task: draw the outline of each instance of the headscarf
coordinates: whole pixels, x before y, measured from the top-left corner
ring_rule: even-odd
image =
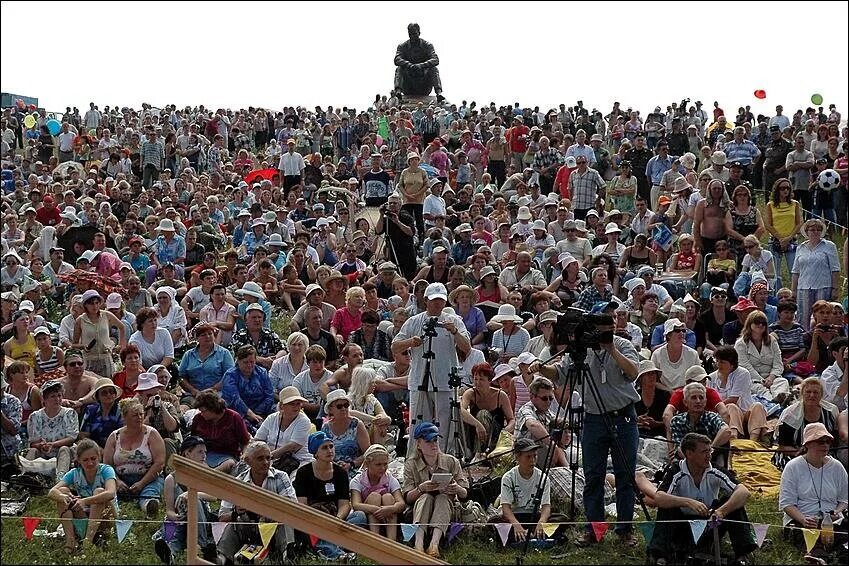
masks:
[[[44,226],[41,231],[37,240],[39,246],[39,250],[45,264],[50,261],[50,250],[58,244],[55,235],[56,229],[52,226]]]
[[[156,290],[156,296],[163,292],[167,294],[170,300],[170,305],[168,313],[163,316],[157,302],[156,309],[160,316],[157,325],[170,331],[176,329],[181,330],[182,338],[174,343],[175,348],[181,346],[185,342],[186,334],[186,317],[183,308],[176,302],[176,291],[173,287],[167,286],[163,286]]]

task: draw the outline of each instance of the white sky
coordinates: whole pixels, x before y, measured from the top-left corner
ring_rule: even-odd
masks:
[[[40,98],[40,105],[56,112],[75,105],[84,112],[89,103],[138,107],[142,103],[241,108],[251,105],[277,109],[287,105],[368,107],[376,93],[386,94],[392,88],[395,46],[406,38],[406,24],[414,20],[422,26],[422,37],[436,46],[446,98],[459,104],[463,100],[548,108],[582,99],[586,106],[608,111],[614,101],[646,111],[684,98],[701,99],[709,111],[715,99],[733,117],[738,106],[750,104],[754,113],[774,114],[774,105],[783,103],[786,113],[809,106],[812,93],[819,93],[847,116],[847,10],[848,2],[765,3],[761,2],[577,2],[496,4],[472,2],[239,2],[210,4],[175,2],[3,2],[1,91]],[[762,101],[753,97],[754,89],[765,89],[768,97]],[[191,33],[182,22],[191,22]]]

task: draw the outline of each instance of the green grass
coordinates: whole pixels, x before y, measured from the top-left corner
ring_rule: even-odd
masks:
[[[160,527],[159,523],[135,523],[123,543],[118,545],[113,529],[106,545],[81,551],[70,557],[63,552],[64,539],[55,539],[35,536],[30,542],[25,540],[21,518],[3,518],[2,525],[2,547],[0,551],[0,564],[160,564],[153,550],[152,535]],[[556,563],[569,564],[645,564],[645,542],[638,532],[639,547],[625,550],[610,533],[599,545],[586,549],[579,549],[572,544],[559,546],[545,551],[528,551],[521,564],[552,564],[552,555],[559,556]],[[495,531],[490,527],[482,527],[473,532],[465,531],[443,551],[443,558],[453,564],[516,564],[522,551],[502,547]],[[773,526],[766,535],[772,542],[765,548],[755,553],[754,562],[760,564],[799,564],[803,558],[795,548],[781,540],[780,530]],[[747,505],[750,521],[777,525],[780,521],[775,497],[754,496]],[[44,497],[31,497],[25,516],[56,517],[55,505]],[[129,504],[122,504],[122,518],[144,519],[142,512]],[[44,520],[38,528],[53,532],[59,524],[57,520]],[[318,560],[302,560],[303,564],[324,564]],[[175,562],[185,563],[185,555],[180,555]],[[356,563],[371,564],[368,560],[362,559]],[[165,514],[161,510],[160,521]]]

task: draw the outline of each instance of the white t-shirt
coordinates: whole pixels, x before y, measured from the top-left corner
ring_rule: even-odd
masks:
[[[292,454],[300,463],[309,462],[314,459],[309,452],[307,446],[312,423],[304,413],[300,412],[285,430],[280,430],[281,413],[276,411],[264,419],[253,439],[266,442],[272,451],[290,442],[294,442],[301,445],[300,449]]]
[[[533,498],[536,493],[542,473],[539,468],[534,467],[531,477],[526,480],[519,472],[519,467],[515,466],[502,476],[500,499],[502,504],[509,504],[513,513],[532,513],[534,509],[534,503]],[[550,504],[550,483],[547,477],[543,487],[542,497],[540,503],[542,505]]]
[[[299,391],[301,396],[307,399],[311,404],[318,404],[321,400],[321,396],[318,388],[332,376],[332,371],[325,369],[323,377],[317,382],[313,382],[309,374],[309,369],[307,369],[297,375],[293,380],[293,384]]]
[[[716,389],[723,401],[731,397],[738,397],[737,405],[742,411],[746,411],[754,404],[754,400],[752,396],[752,380],[750,372],[744,368],[739,367],[730,373],[724,388],[721,384],[717,370],[709,375],[710,387]]]
[[[149,343],[143,337],[141,331],[137,331],[133,333],[128,342],[136,345],[139,349],[141,356],[141,362],[144,367],[149,367],[156,364],[160,364],[165,357],[174,358],[174,344],[170,333],[167,329],[161,328],[156,328],[155,332],[154,343]]]
[[[192,308],[192,312],[199,313],[201,309],[210,303],[210,295],[204,293],[201,286],[195,286],[188,290],[185,296],[188,297],[191,302]]]
[[[749,254],[745,254],[742,260],[742,268],[744,272],[753,271],[761,271],[765,273],[767,272],[767,267],[773,260],[773,256],[771,252],[767,250],[761,250],[760,256],[757,260]]]
[[[652,353],[651,359],[662,373],[661,378],[661,382],[667,386],[670,391],[676,389],[681,388],[686,384],[684,377],[685,371],[690,367],[701,364],[697,351],[684,344],[682,347],[682,353],[678,361],[674,363],[670,361],[668,353],[668,345],[663,345]]]
[[[433,216],[446,216],[446,204],[443,198],[430,194],[425,197],[423,204],[422,214],[429,214]],[[429,225],[433,225],[433,221],[429,221]]]
[[[790,505],[794,505],[806,516],[816,517],[820,512],[825,513],[832,511],[841,503],[847,502],[847,472],[840,462],[831,456],[827,458],[822,468],[815,468],[808,463],[804,456],[797,456],[786,465],[782,473],[780,485],[779,508],[783,509]],[[785,512],[782,524],[787,525],[792,519]]]

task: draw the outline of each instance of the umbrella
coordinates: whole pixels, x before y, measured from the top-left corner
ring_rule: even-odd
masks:
[[[62,234],[57,237],[58,246],[65,250],[65,260],[74,266],[79,255],[75,250],[74,244],[79,242],[83,245],[84,249],[91,249],[93,246],[93,236],[101,230],[94,226],[76,226],[69,228]],[[115,247],[114,241],[107,231],[106,235],[106,247]]]
[[[427,164],[420,164],[419,167],[424,170],[430,178],[434,178],[438,176],[438,170],[432,166]]]
[[[92,288],[98,291],[104,298],[113,293],[119,293],[126,299],[126,290],[122,287],[121,282],[94,272],[75,269],[74,271],[65,273],[58,276],[60,280],[66,283],[76,284],[77,282],[85,280],[91,284]]]
[[[251,171],[243,180],[250,185],[255,182],[259,179],[266,180],[272,180],[273,176],[280,175],[280,170],[272,168],[266,168],[268,169],[263,169]]]
[[[64,178],[70,175],[70,170],[75,169],[82,176],[84,172],[84,168],[82,164],[74,161],[67,161],[57,166],[53,171],[53,175],[61,174]]]

